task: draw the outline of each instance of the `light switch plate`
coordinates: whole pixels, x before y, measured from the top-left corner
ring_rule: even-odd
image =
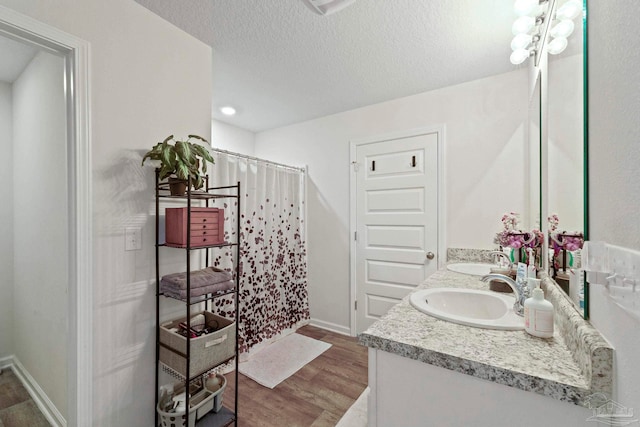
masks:
[[[125,251],[142,250],[142,244],[141,227],[125,227]]]

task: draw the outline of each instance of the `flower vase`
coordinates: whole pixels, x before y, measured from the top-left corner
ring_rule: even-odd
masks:
[[[512,263],[512,264],[516,265],[520,262],[521,258],[521,249],[511,248],[510,249],[510,254],[509,256]]]

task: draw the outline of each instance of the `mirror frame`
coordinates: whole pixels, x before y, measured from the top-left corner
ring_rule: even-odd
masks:
[[[589,110],[588,71],[588,0],[583,0],[583,10],[582,19],[583,29],[582,33],[583,45],[583,194],[584,206],[583,214],[584,240],[587,241],[590,235],[589,220],[589,175],[588,171],[589,159]],[[585,274],[584,289],[584,318],[589,320],[589,286]]]

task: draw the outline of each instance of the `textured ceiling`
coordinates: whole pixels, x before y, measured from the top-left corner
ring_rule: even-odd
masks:
[[[254,132],[269,129],[513,70],[514,66],[509,63],[513,0],[360,0],[338,13],[324,17],[313,13],[299,0],[135,0],[139,3],[213,47],[213,116],[223,121]],[[231,118],[223,117],[216,108],[227,104],[235,106],[239,113]]]
[[[38,50],[35,48],[13,40],[2,36],[0,36],[0,58],[3,58],[0,62],[0,81],[12,83],[17,79],[36,54]]]

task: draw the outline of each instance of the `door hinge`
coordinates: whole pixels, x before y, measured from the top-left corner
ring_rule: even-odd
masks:
[[[357,301],[358,300],[354,301],[354,309],[357,310]]]
[[[357,161],[352,161],[351,164],[353,165],[354,171],[354,172],[358,172],[359,170],[358,164],[359,165]]]
[[[357,231],[355,231],[354,234],[354,241],[357,241]]]

